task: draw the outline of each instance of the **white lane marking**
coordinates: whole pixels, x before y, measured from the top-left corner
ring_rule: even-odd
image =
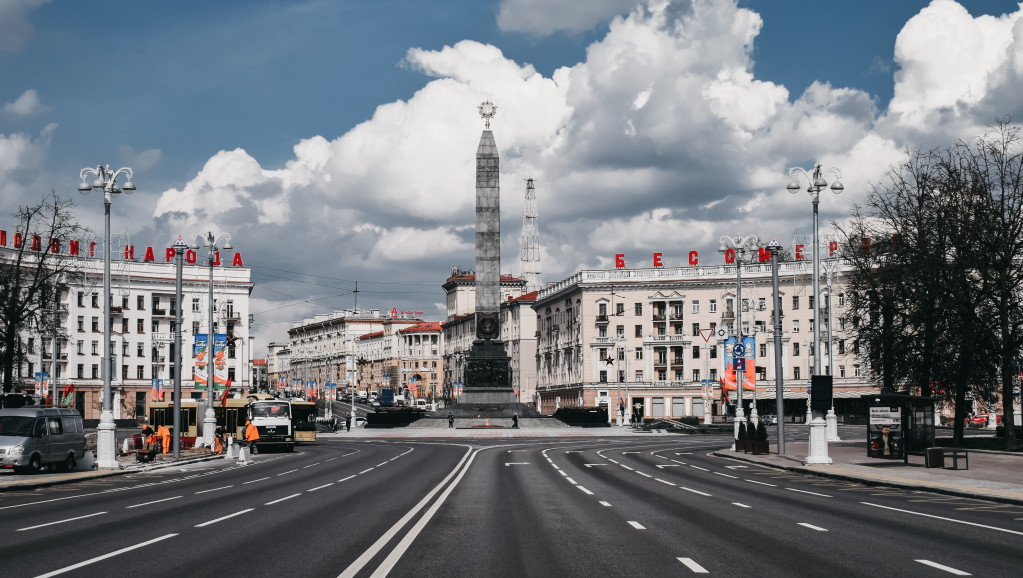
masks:
[[[608,461],[615,464],[619,464],[619,462],[613,459],[608,458]]]
[[[324,462],[328,462],[337,459],[337,456],[331,458],[325,459]]]
[[[668,481],[658,478],[656,478],[656,481],[672,486],[675,486],[678,485],[672,482]]]
[[[690,558],[678,557],[677,559],[686,566],[694,573],[708,573],[708,571],[700,565]]]
[[[589,495],[593,495],[593,492],[580,485],[576,485],[580,490]]]
[[[360,474],[360,475],[368,472],[374,470],[372,469],[376,469],[372,467],[370,468],[369,468],[358,473]]]
[[[307,490],[307,492],[311,492],[328,487],[334,485],[334,483],[328,483],[323,485]]]
[[[734,479],[738,479],[738,477],[736,476],[731,475],[719,472],[712,472],[716,475],[718,475]]]
[[[355,477],[356,477],[356,475],[352,475],[345,478],[341,479],[337,481],[338,483],[346,481]]]
[[[574,485],[576,485],[578,484],[575,480],[570,477],[566,476],[567,481],[568,481]]]
[[[291,470],[277,474],[277,476],[281,476],[285,475],[298,471],[298,469],[295,469]]]
[[[386,576],[417,537],[467,472],[475,457],[483,448],[475,450],[467,450],[459,462],[444,479],[427,494],[409,511],[340,574],[338,578],[353,578],[393,539],[396,534],[404,528],[448,482],[455,478],[438,499],[409,531],[404,533],[404,536],[397,545],[391,548],[390,552],[374,573],[375,576]]]
[[[633,471],[634,471],[634,469],[626,465],[622,465],[620,466],[628,470]]]
[[[756,484],[763,485],[771,487],[778,487],[774,484],[772,484],[754,480],[748,479],[744,479],[744,482],[745,481]]]
[[[676,452],[675,455],[692,455],[692,452]]]
[[[829,498],[833,497],[833,496],[802,490],[797,489],[793,488],[784,488],[787,490],[816,496]]]
[[[175,533],[172,533],[150,540],[93,558],[79,563],[38,576],[37,578],[47,578],[80,568],[96,562],[100,561],[161,541],[179,535]]]
[[[672,461],[678,464],[683,465],[688,465],[684,462],[672,459],[671,461]]]
[[[302,495],[299,493],[295,494],[265,503],[264,505],[273,505],[295,497]]]
[[[250,512],[254,510],[253,508],[249,508],[244,510],[231,514],[199,524],[198,524],[193,527],[204,527],[228,519]]]
[[[505,464],[504,464],[506,467],[512,465],[529,465],[529,463],[527,462],[505,462]]]
[[[316,463],[310,464],[302,467],[302,469],[313,467],[320,464],[320,462],[318,462]]]
[[[126,509],[134,508],[167,501],[177,499],[183,497],[181,496],[172,497],[138,504],[136,504],[131,506],[127,506]]]
[[[642,452],[636,451],[626,451],[621,453],[623,454],[621,455],[630,454],[638,454]]]
[[[746,468],[749,466],[741,465],[728,465],[730,466],[725,466],[726,468],[731,469],[741,469]]]
[[[387,464],[388,462],[386,461],[384,462],[379,464],[375,467],[380,467]]]
[[[595,466],[604,466],[609,464],[603,463],[593,463],[591,464],[583,464],[585,468],[586,467],[589,468]]]
[[[636,529],[640,530],[647,529],[639,523],[635,521],[628,521],[629,524]]]
[[[200,494],[212,492],[230,488],[234,486],[233,485],[229,485],[227,486],[195,492],[194,494]]]
[[[951,573],[951,574],[963,576],[969,576],[973,574],[971,574],[951,567],[936,563],[932,561],[921,559],[917,559],[913,561],[915,561],[922,564]]]
[[[798,523],[798,525],[811,529],[822,532],[827,532],[828,530],[824,528],[807,523]]]
[[[269,479],[269,476],[265,477],[252,480],[242,483],[245,485],[265,480]]]
[[[894,511],[926,517],[967,525],[993,530],[1023,536],[1023,532],[981,524],[939,516],[891,507],[865,502],[861,502],[861,504]]]
[[[695,493],[699,495],[710,497],[712,495],[707,493],[706,493],[689,488],[685,487],[679,487],[682,489],[689,492]]]
[[[23,531],[35,529],[53,525],[60,524],[73,521],[105,514],[108,513],[104,511],[62,520],[37,525],[28,527],[22,528],[17,529],[17,531]]]
[[[553,464],[553,460],[549,457],[546,457],[547,461]]]
[[[662,465],[656,465],[657,468],[662,469],[668,467],[679,467],[675,464],[664,464]]]
[[[731,504],[744,508],[751,508],[751,506],[747,505],[738,502],[734,502]]]
[[[570,453],[581,453],[581,451],[579,450],[570,450],[563,452],[567,454]]]
[[[613,506],[609,503],[605,501],[599,501],[599,503],[603,506],[607,507],[611,507]]]
[[[692,468],[704,471],[709,471],[707,472],[711,471],[705,468],[694,465],[690,465]]]
[[[557,471],[562,475],[565,477],[568,477],[568,473],[563,470],[558,469]]]
[[[650,478],[654,477],[650,475],[640,471],[636,470],[635,474],[636,473],[643,476]]]

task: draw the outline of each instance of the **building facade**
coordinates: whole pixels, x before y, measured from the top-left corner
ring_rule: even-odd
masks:
[[[610,406],[609,417],[625,408],[625,421],[634,414],[646,418],[673,418],[723,414],[721,382],[725,378],[726,358],[732,353],[729,338],[736,336],[736,308],[741,306],[742,332],[754,340],[752,360],[754,389],[742,393],[747,409],[755,397],[761,413],[775,413],[774,312],[770,263],[743,264],[741,304],[736,300],[736,265],[583,271],[539,291],[534,307],[537,319],[537,393],[541,413],[551,413],[561,406]],[[848,336],[842,314],[846,302],[837,274],[821,287],[821,331],[813,327],[812,269],[808,261],[780,262],[782,374],[786,414],[795,420],[806,414],[807,384],[813,369],[812,354],[822,352],[822,373],[833,375],[837,412],[841,413],[841,400],[858,401],[859,395],[878,392],[869,382],[853,340]],[[845,267],[839,260],[829,260],[824,269],[839,272]]]

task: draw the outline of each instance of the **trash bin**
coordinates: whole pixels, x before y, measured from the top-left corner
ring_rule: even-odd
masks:
[[[943,453],[943,448],[939,447],[930,447],[925,450],[925,464],[927,468],[939,468],[943,467],[944,460]]]

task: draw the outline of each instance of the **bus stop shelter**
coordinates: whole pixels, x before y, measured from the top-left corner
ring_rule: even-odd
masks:
[[[926,450],[935,446],[934,409],[937,398],[904,394],[876,394],[862,396],[868,405],[867,457],[883,459],[903,459],[904,463],[908,463],[908,455],[925,455]]]

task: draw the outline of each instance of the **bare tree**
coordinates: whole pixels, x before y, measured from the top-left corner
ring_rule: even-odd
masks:
[[[74,262],[67,251],[70,241],[79,239],[84,231],[73,216],[74,201],[62,198],[52,191],[36,203],[20,207],[13,215],[17,228],[6,247],[0,247],[0,371],[2,375],[2,393],[12,392],[15,379],[20,371],[20,364],[25,345],[22,341],[23,334],[32,327],[41,325],[43,312],[52,306],[54,291],[59,290],[58,283],[73,267]]]

